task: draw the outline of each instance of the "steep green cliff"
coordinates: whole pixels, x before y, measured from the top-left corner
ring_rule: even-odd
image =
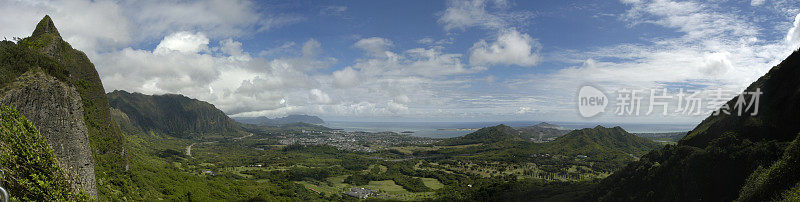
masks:
[[[64,171],[60,168],[53,151],[48,144],[46,140],[27,119],[8,106],[0,106],[0,170],[3,174],[0,178],[0,183],[10,192],[13,198],[25,201],[64,201],[87,200],[86,195],[78,194],[78,190],[70,189],[69,182]]]
[[[110,117],[110,108],[99,76],[94,66],[83,52],[73,49],[70,44],[63,40],[50,17],[46,15],[38,24],[32,35],[17,42],[5,41],[0,42],[0,92],[5,104],[15,104],[22,114],[35,118],[34,125],[48,130],[41,131],[46,138],[68,136],[73,137],[88,136],[88,140],[80,141],[80,138],[55,138],[49,142],[56,152],[58,160],[70,167],[64,169],[82,179],[79,184],[93,197],[98,191],[102,195],[112,192],[118,192],[123,181],[127,160],[124,154],[124,137],[116,123]],[[72,157],[85,157],[80,153],[88,151],[91,163],[80,163]],[[62,132],[67,129],[76,129],[78,124],[86,128],[82,132],[71,133]],[[81,144],[89,144],[84,147],[68,142],[77,140]],[[69,117],[79,115],[81,120],[74,120]],[[24,78],[28,80],[22,86],[19,81]],[[44,74],[31,74],[32,70]],[[87,170],[84,165],[95,167]],[[50,88],[54,86],[63,86],[57,89]]]
[[[182,95],[171,94],[161,95],[146,95],[139,93],[129,93],[125,91],[115,91],[108,94],[109,101],[112,107],[123,112],[130,121],[142,130],[146,131],[153,130],[157,132],[161,132],[178,137],[206,137],[215,135],[222,136],[242,136],[239,133],[242,129],[238,123],[234,121],[213,105],[206,102],[186,97]]]

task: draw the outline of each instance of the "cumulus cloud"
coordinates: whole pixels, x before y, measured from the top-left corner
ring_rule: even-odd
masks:
[[[315,88],[310,90],[309,95],[310,100],[314,103],[323,104],[328,104],[332,101],[329,95],[326,93],[320,90]]]
[[[29,36],[35,25],[44,15],[49,14],[57,25],[63,38],[76,48],[85,51],[91,58],[96,53],[111,51],[160,39],[166,35],[182,31],[203,31],[209,38],[242,36],[257,31],[266,31],[277,27],[302,21],[302,18],[289,15],[270,15],[259,12],[258,7],[249,0],[231,0],[167,1],[146,0],[141,1],[85,0],[73,0],[71,1],[4,1],[0,11],[0,35],[8,38]]]
[[[192,33],[183,31],[185,32],[177,32],[169,35],[164,38],[156,48],[154,51],[155,54],[166,54],[170,52],[175,51],[182,53],[196,53],[208,50],[209,39],[204,34],[200,33]]]
[[[521,33],[513,29],[505,31],[497,37],[496,41],[489,43],[484,40],[481,40],[473,45],[473,46],[470,50],[470,64],[477,65],[516,65],[526,67],[536,66],[540,59],[539,53],[541,46],[536,40],[532,39],[529,35]]]
[[[0,11],[0,24],[4,24],[0,28],[0,34],[4,37],[25,37],[30,35],[36,24],[44,15],[49,14],[58,26],[61,36],[74,47],[83,50],[106,50],[125,46],[133,42],[132,23],[123,13],[124,8],[113,1],[104,0],[92,1],[75,0],[75,1],[4,1]]]
[[[336,71],[332,74],[333,76],[335,86],[341,88],[348,88],[356,86],[359,82],[360,81],[359,76],[357,71],[349,67],[344,68],[344,69]]]
[[[209,54],[204,54],[200,52],[208,49],[208,39],[201,34],[193,34],[186,32],[180,32],[165,37],[155,50],[151,51],[126,48],[120,51],[102,55],[102,59],[95,61],[104,68],[98,70],[103,74],[105,84],[113,89],[127,89],[150,94],[154,93],[177,92],[183,90],[200,86],[204,89],[208,88],[198,84],[207,84],[218,78],[219,70],[215,67],[216,59]]]
[[[732,65],[727,52],[721,52],[717,53],[708,54],[705,58],[705,65],[700,68],[700,71],[707,76],[721,77],[731,69],[733,69],[733,65]]]

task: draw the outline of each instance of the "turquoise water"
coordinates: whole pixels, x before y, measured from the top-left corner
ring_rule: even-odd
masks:
[[[341,129],[348,131],[382,132],[387,131],[399,133],[405,131],[411,131],[413,136],[439,138],[446,138],[462,136],[475,131],[456,131],[438,130],[442,129],[480,128],[493,126],[503,124],[514,127],[529,126],[541,123],[537,121],[492,122],[354,122],[332,121],[324,125],[331,128]],[[682,132],[689,131],[695,127],[697,123],[673,124],[645,124],[623,123],[581,123],[559,122],[549,122],[549,123],[558,125],[567,129],[573,129],[592,128],[598,125],[609,127],[620,126],[629,132],[634,133],[650,133],[673,132]]]

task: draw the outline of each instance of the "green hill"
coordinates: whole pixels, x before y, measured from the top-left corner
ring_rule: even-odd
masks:
[[[454,138],[446,139],[437,144],[444,145],[463,145],[483,143],[488,144],[501,142],[518,141],[524,141],[526,140],[520,137],[520,131],[517,130],[509,126],[502,124],[496,126],[483,128],[479,130],[464,136]]]
[[[173,94],[157,95],[146,95],[139,93],[132,93],[117,90],[108,94],[109,101],[112,107],[123,112],[130,121],[136,126],[145,131],[153,130],[159,132],[165,133],[177,137],[193,137],[213,135],[228,136],[242,136],[237,132],[241,132],[242,128],[238,123],[234,121],[213,105],[206,102],[186,97],[186,96]]]
[[[553,152],[560,153],[582,153],[586,154],[591,153],[622,153],[628,155],[640,156],[654,149],[660,148],[660,145],[645,138],[639,137],[629,133],[620,127],[607,128],[600,126],[593,128],[587,128],[579,130],[574,130],[552,142],[546,144],[548,149]]]
[[[755,116],[746,116],[725,115],[708,117],[686,136],[675,146],[669,145],[662,149],[645,155],[640,161],[634,162],[604,180],[594,191],[587,195],[587,199],[607,201],[686,201],[709,200],[731,201],[736,199],[741,195],[743,199],[757,201],[770,200],[777,196],[799,180],[791,175],[775,178],[793,169],[793,156],[786,153],[795,150],[784,150],[790,141],[794,140],[800,130],[800,79],[800,52],[796,51],[747,88],[746,92],[752,92],[758,89],[764,93],[760,96],[759,113]],[[788,182],[765,182],[776,179],[788,180]],[[782,163],[778,160],[783,156],[789,163]],[[733,99],[727,103],[732,107],[737,99]]]

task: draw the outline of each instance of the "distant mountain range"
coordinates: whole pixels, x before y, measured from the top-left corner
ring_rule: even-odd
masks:
[[[506,142],[523,142],[529,145],[541,145],[536,147],[538,147],[551,152],[569,154],[588,153],[594,153],[597,151],[610,151],[616,153],[621,153],[639,156],[645,154],[651,150],[660,148],[660,145],[648,139],[631,134],[620,127],[607,128],[600,126],[565,132],[566,134],[560,136],[553,141],[539,144],[535,143],[528,138],[529,135],[520,130],[502,124],[497,126],[483,128],[477,131],[461,137],[452,138],[443,140],[441,144],[448,145],[487,144],[492,144]],[[541,128],[537,126],[523,127],[526,129]]]
[[[612,171],[628,162],[638,159],[642,155],[652,150],[659,149],[661,145],[648,139],[631,134],[620,127],[608,128],[600,126],[571,131],[548,142],[541,142],[529,139],[527,134],[520,130],[502,124],[497,126],[487,127],[461,137],[444,139],[437,144],[442,145],[480,145],[477,150],[468,150],[473,153],[477,152],[482,156],[489,158],[495,158],[505,156],[512,156],[525,157],[545,155],[559,155],[571,158],[582,156],[594,164],[593,168],[608,172]]]
[[[267,117],[261,116],[263,117],[234,117],[233,119],[241,123],[258,125],[273,126],[280,126],[290,124],[303,123],[314,124],[318,125],[326,123],[320,118],[315,116],[303,115],[291,115],[279,118],[271,119]]]
[[[523,127],[518,127],[514,128],[521,132],[520,136],[524,138],[540,141],[544,141],[549,138],[555,138],[560,137],[570,132],[569,130],[557,125],[544,122],[531,126]]]

